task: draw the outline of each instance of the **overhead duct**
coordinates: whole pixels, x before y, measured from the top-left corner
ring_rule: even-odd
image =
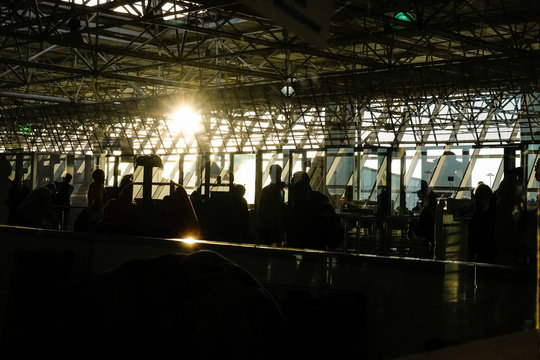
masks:
[[[59,103],[73,103],[90,104],[97,103],[96,101],[86,100],[78,100],[76,101],[72,99],[68,98],[54,96],[34,94],[20,93],[18,92],[0,91],[0,97],[9,97],[14,98],[31,100],[40,101],[54,102]]]

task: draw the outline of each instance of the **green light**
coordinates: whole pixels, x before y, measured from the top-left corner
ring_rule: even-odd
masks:
[[[413,16],[408,11],[406,14],[402,12],[398,12],[394,17],[394,18],[399,20],[408,22],[412,22],[412,20],[415,20]],[[401,25],[392,25],[392,28],[397,29],[404,29],[405,27]]]
[[[404,21],[411,22],[411,19],[414,20],[414,17],[409,13],[405,14],[402,12],[400,12],[393,17],[396,18],[396,19]]]
[[[33,135],[34,133],[34,132],[30,124],[26,123],[28,124],[23,125],[19,124],[18,126],[20,134],[21,133],[24,135]]]

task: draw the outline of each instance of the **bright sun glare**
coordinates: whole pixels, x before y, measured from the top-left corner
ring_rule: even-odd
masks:
[[[184,243],[184,244],[191,245],[195,244],[197,241],[196,239],[189,237],[191,238],[186,238],[180,240]]]
[[[168,123],[168,127],[171,133],[175,134],[180,132],[186,135],[191,135],[196,133],[202,130],[202,119],[200,115],[191,108],[187,107],[181,107],[173,113]]]

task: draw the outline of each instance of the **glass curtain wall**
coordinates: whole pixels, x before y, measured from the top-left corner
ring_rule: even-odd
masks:
[[[426,181],[432,189],[438,193],[464,199],[471,197],[471,191],[481,182],[496,190],[504,178],[505,152],[512,154],[505,166],[520,167],[523,157],[526,172],[529,204],[533,204],[540,190],[540,183],[534,178],[534,168],[540,152],[540,144],[530,144],[525,147],[523,155],[517,146],[510,150],[502,146],[498,147],[448,146],[420,146],[394,150],[392,154],[392,198],[395,211],[401,203],[401,196],[405,197],[405,206],[409,211],[416,205],[418,192],[422,180]],[[347,187],[352,187],[352,200],[375,200],[386,183],[386,159],[388,148],[367,148],[360,150],[348,148],[329,148],[323,151],[303,151],[286,150],[282,152],[269,151],[261,153],[261,187],[270,183],[269,166],[279,164],[283,169],[281,180],[288,186],[292,174],[303,169],[309,174],[312,188],[328,196],[339,209],[339,201],[347,194]],[[73,174],[74,191],[72,198],[77,203],[84,203],[84,195],[91,180],[91,172],[99,166],[107,173],[107,186],[113,186],[116,175],[118,184],[124,175],[134,173],[134,156],[105,156],[77,154],[73,155],[42,153],[6,153],[4,156],[14,168],[9,179],[13,180],[17,169],[22,173],[23,180],[35,187],[61,180],[69,172]],[[228,191],[233,173],[234,182],[246,186],[246,199],[250,205],[255,203],[256,155],[252,153],[221,153],[206,155],[210,163],[210,187],[212,191]],[[205,181],[205,154],[161,155],[163,163],[162,178],[183,184],[189,195]]]

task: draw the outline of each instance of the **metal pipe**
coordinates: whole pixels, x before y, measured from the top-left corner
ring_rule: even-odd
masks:
[[[44,101],[60,103],[70,103],[93,104],[98,102],[89,100],[76,100],[69,98],[37,94],[32,94],[15,92],[5,91],[0,91],[0,97],[7,97],[23,99],[40,101]]]

